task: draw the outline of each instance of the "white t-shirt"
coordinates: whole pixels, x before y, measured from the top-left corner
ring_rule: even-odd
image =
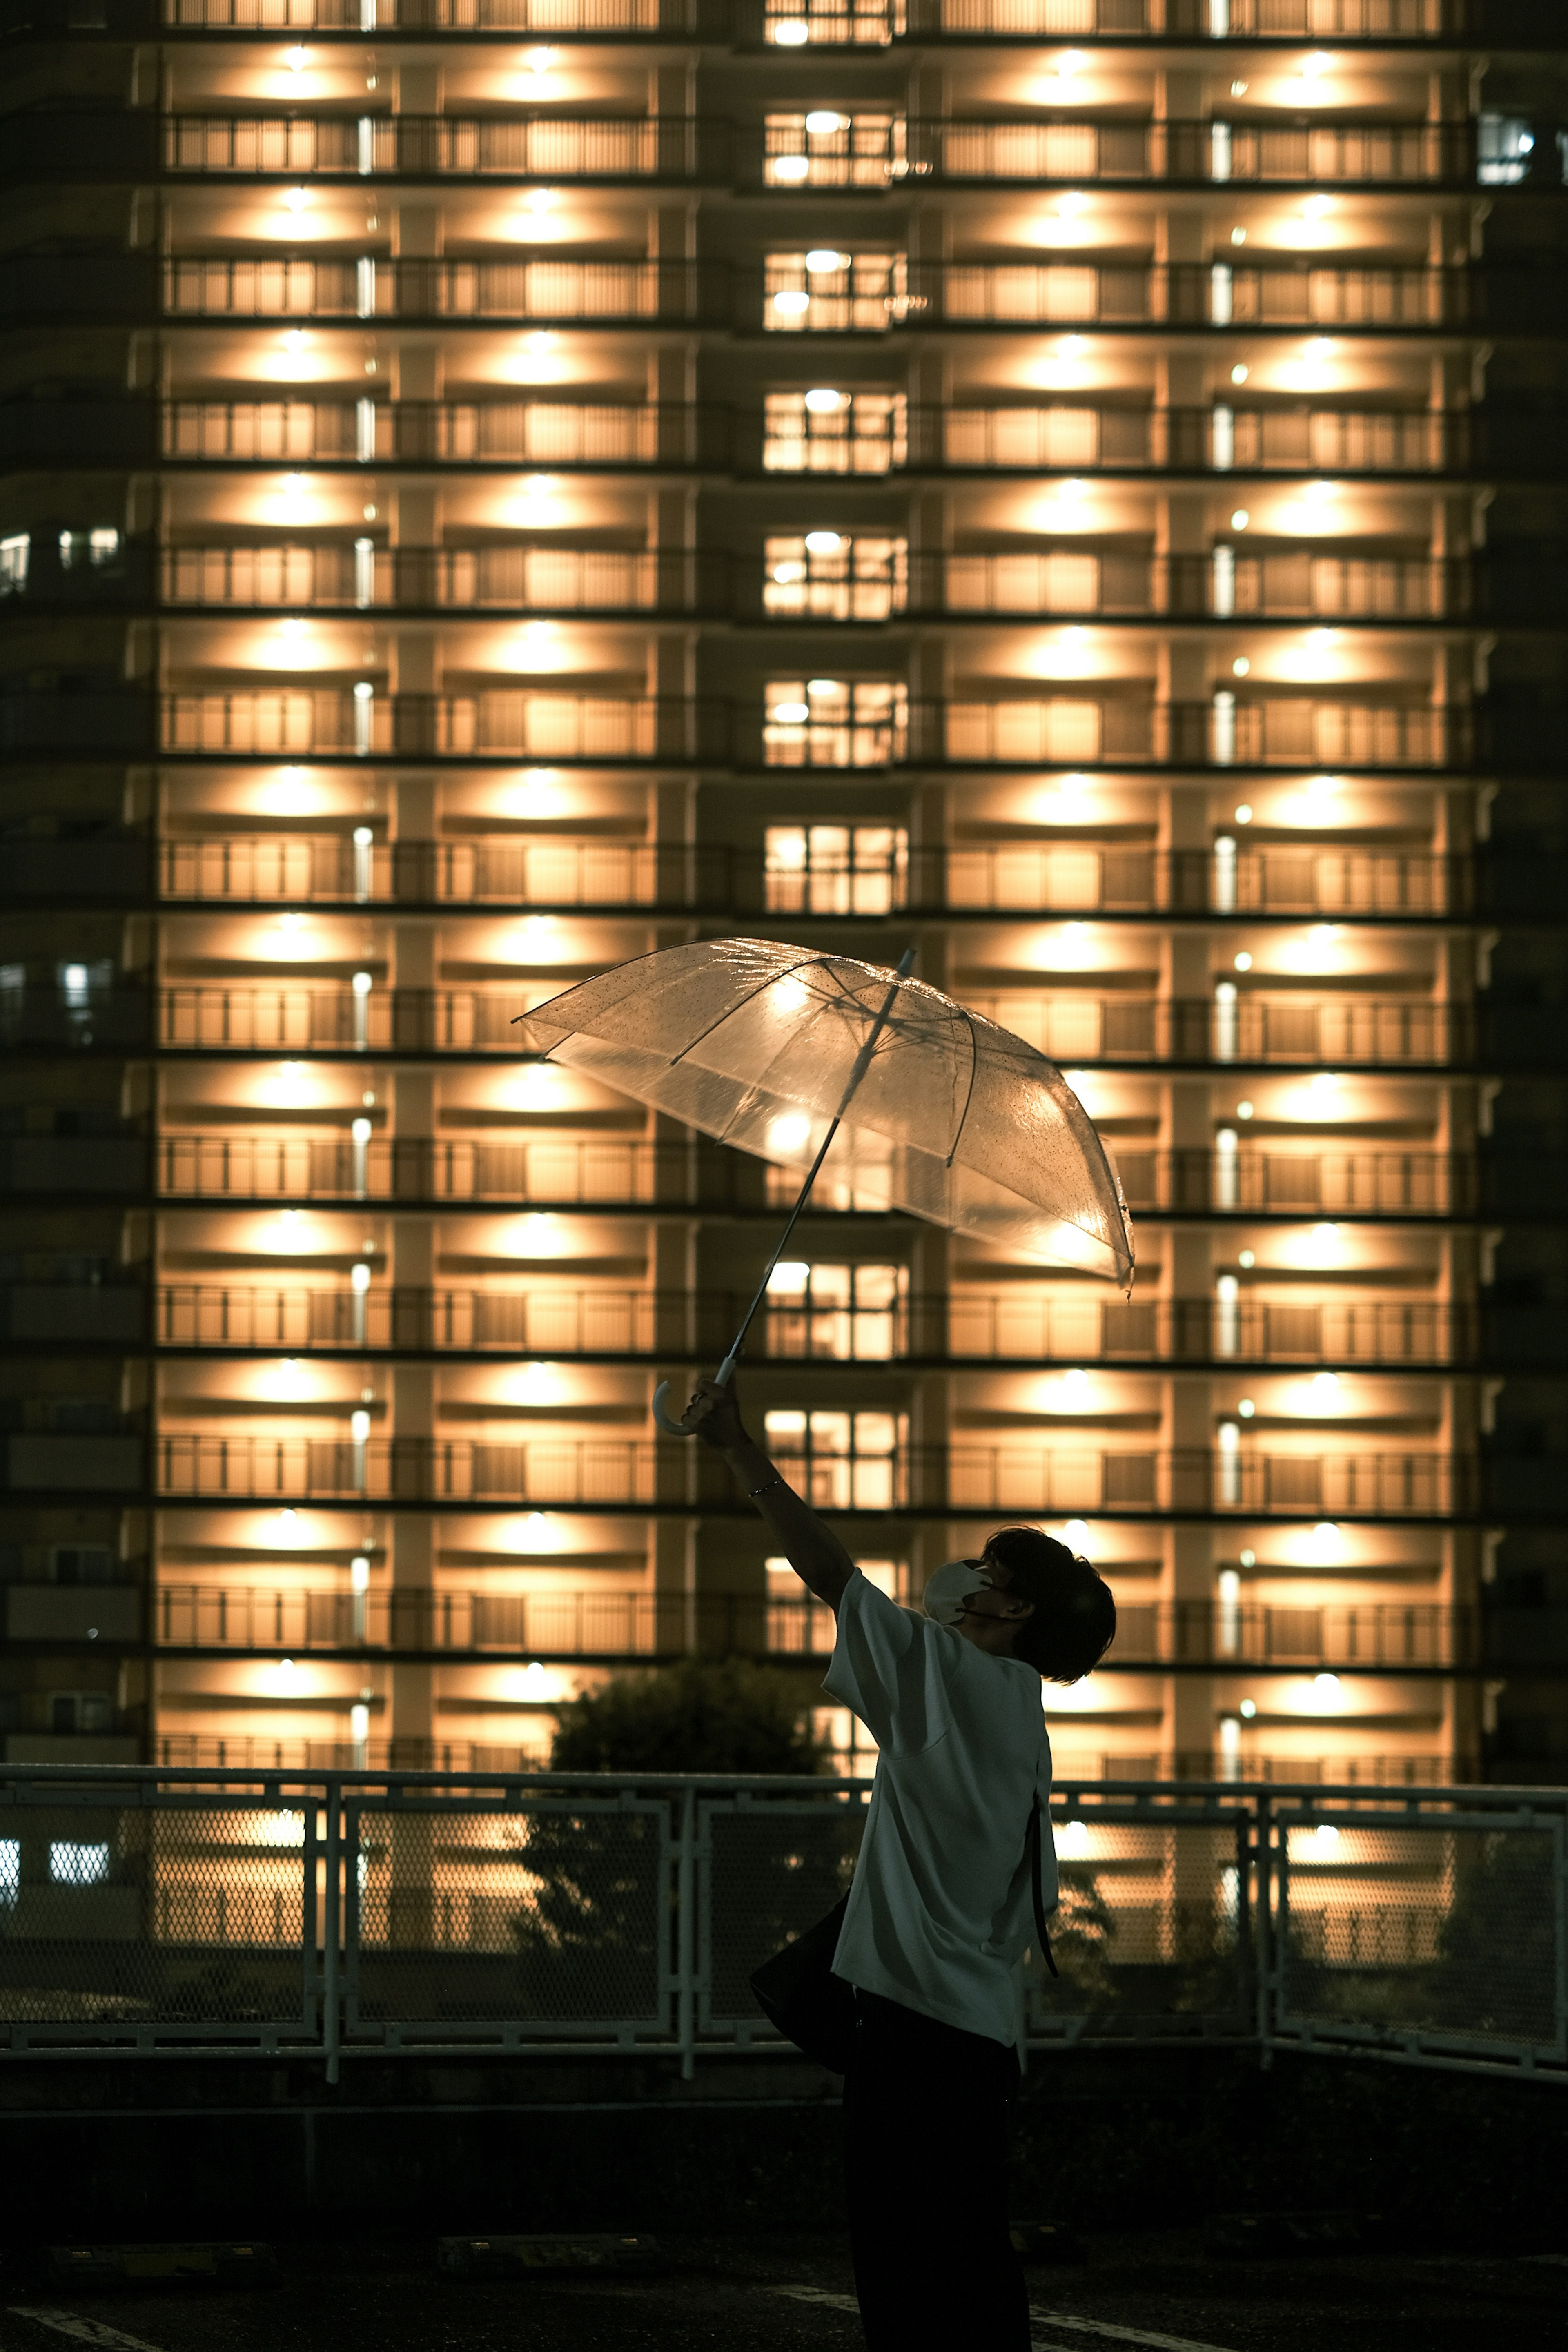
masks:
[[[1016,1968],[1033,1936],[1029,1828],[1036,1790],[1042,1804],[1042,1898],[1047,1911],[1058,1903],[1058,1873],[1048,1813],[1051,1763],[1037,1672],[1022,1660],[990,1656],[954,1631],[898,1607],[857,1570],[839,1602],[837,1644],[823,1687],[854,1712],[878,1742],[879,1753],[864,1837],[833,1965],[836,1973],[861,1988],[959,2028],[1012,2045],[1018,2034]]]

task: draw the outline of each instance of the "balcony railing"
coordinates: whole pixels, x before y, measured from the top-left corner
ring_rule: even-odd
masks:
[[[713,614],[727,610],[731,564],[722,557],[679,551],[567,548],[515,541],[469,547],[380,546],[365,537],[357,543],[184,546],[164,551],[162,594],[166,604],[300,610],[409,609]]]
[[[1272,767],[1446,769],[1468,767],[1474,751],[1471,710],[1335,690],[1254,697],[1221,688],[1208,702],[1167,703],[1087,688],[994,699],[910,702],[900,681],[858,679],[852,693],[838,681],[814,702],[781,696],[763,709],[704,698],[571,695],[506,687],[464,694],[384,694],[372,678],[350,688],[265,687],[170,692],[159,703],[159,744],[165,754],[188,756],[515,758],[587,762],[676,760],[828,770],[877,769],[906,764],[1153,767],[1169,763],[1234,770]],[[16,749],[31,748],[32,732],[20,727],[11,736]]]
[[[383,1587],[367,1592],[169,1583],[157,1591],[155,1643],[163,1650],[279,1654],[386,1652],[437,1657],[488,1654],[544,1661],[680,1654],[690,1651],[758,1656],[785,1654],[826,1656],[834,1646],[834,1614],[800,1595],[604,1592],[584,1590],[531,1593]],[[1477,1664],[1483,1657],[1481,1612],[1432,1601],[1298,1606],[1257,1602],[1121,1602],[1110,1665],[1117,1671],[1154,1667],[1315,1668],[1352,1673],[1426,1673]]]
[[[658,613],[878,623],[898,616],[1185,616],[1306,619],[1428,620],[1463,615],[1472,608],[1472,567],[1468,560],[1408,555],[1245,554],[1227,544],[1204,554],[1172,557],[1064,551],[909,556],[903,540],[875,541],[899,552],[876,564],[863,557],[864,538],[841,535],[841,550],[831,558],[804,558],[801,579],[780,590],[766,579],[763,561],[714,551],[579,549],[518,541],[466,547],[384,546],[363,535],[357,541],[174,546],[163,551],[161,589],[165,605],[302,611],[405,609]]]
[[[1212,1516],[1216,1513],[1300,1518],[1436,1518],[1473,1513],[1483,1505],[1482,1466],[1470,1456],[1429,1451],[1331,1453],[1048,1449],[1043,1438],[1031,1445],[963,1445],[797,1459],[775,1447],[779,1467],[819,1510],[861,1514]],[[627,1439],[310,1438],[164,1433],[157,1443],[157,1492],[163,1497],[458,1506],[500,1504],[544,1508],[699,1508],[724,1513],[742,1509],[721,1465],[685,1451]]]
[[[1058,262],[906,264],[901,256],[868,252],[839,257],[848,267],[813,270],[804,252],[770,256],[758,325],[775,331],[860,334],[907,327],[983,328],[1088,326],[1246,328],[1253,331],[1435,330],[1483,322],[1489,315],[1481,281],[1466,268],[1408,265],[1381,267]],[[1555,278],[1542,277],[1533,297],[1542,330],[1560,313],[1563,298]],[[1512,305],[1526,299],[1526,279],[1510,280],[1506,297],[1500,280],[1491,295]]]
[[[728,176],[730,124],[675,116],[500,116],[279,113],[258,116],[184,114],[164,119],[163,166],[170,174],[311,177],[519,178],[628,180],[695,178],[701,162],[707,174]]]
[[[671,261],[389,259],[384,257],[176,256],[164,264],[163,312],[171,318],[579,321],[703,324],[803,332],[882,333],[900,327],[1193,326],[1285,332],[1371,330],[1383,332],[1507,324],[1552,334],[1563,315],[1563,280],[1551,272],[1493,272],[1483,279],[1467,268],[1413,265],[1373,267],[1231,264],[971,263],[912,264],[883,252],[854,254],[834,273],[813,272],[804,253],[770,257],[763,289],[747,295],[748,278],[716,266]]]
[[[765,1184],[760,1165],[703,1147],[609,1139],[534,1139],[507,1142],[375,1136],[366,1139],[271,1134],[165,1134],[159,1141],[158,1193],[163,1199],[292,1202],[502,1202],[550,1208],[660,1206],[765,1213]],[[1116,1158],[1124,1192],[1132,1210],[1205,1217],[1415,1219],[1469,1214],[1480,1204],[1474,1160],[1435,1150],[1320,1150],[1287,1146],[1279,1150],[1164,1150],[1120,1148]],[[818,1188],[817,1209],[834,1205],[832,1188]]]
[[[990,1293],[962,1284],[949,1296],[900,1299],[889,1307],[770,1306],[753,1328],[747,1352],[757,1360],[1158,1364],[1400,1368],[1468,1365],[1479,1357],[1479,1310],[1433,1300],[1361,1301],[1303,1305],[1246,1299],[1065,1300],[1018,1290]],[[369,1283],[365,1287],[279,1286],[260,1282],[228,1286],[167,1284],[156,1292],[156,1345],[170,1350],[421,1353],[498,1351],[514,1355],[706,1361],[724,1353],[747,1299],[723,1293],[609,1289],[424,1287]]]
[[[1446,1067],[1468,1066],[1477,1050],[1472,1008],[1423,999],[1250,994],[1218,1000],[1104,997],[1022,990],[963,991],[963,1001],[1058,1061],[1305,1067]],[[169,985],[159,993],[158,1043],[168,1051],[410,1054],[503,1052],[515,1057],[527,1045],[516,1024],[552,987],[422,988],[234,982]]]
[[[769,117],[760,144],[753,124],[680,116],[437,115],[280,111],[258,115],[181,113],[163,121],[163,169],[174,175],[314,178],[445,178],[756,181],[790,188],[893,187],[911,180],[1141,184],[1162,182],[1383,185],[1474,184],[1478,137],[1475,123],[1399,120],[1277,124],[1215,119],[1110,122],[1067,115],[928,120],[906,117],[883,106],[878,111]]]
[[[1419,476],[1465,472],[1477,462],[1501,475],[1551,467],[1552,451],[1532,445],[1525,457],[1515,435],[1467,410],[1324,408],[1303,400],[1266,406],[1157,407],[1100,404],[1087,399],[996,407],[912,408],[889,398],[871,412],[863,399],[849,406],[853,435],[839,412],[768,419],[716,406],[587,403],[556,398],[440,402],[290,395],[268,400],[174,400],[163,407],[163,454],[171,463],[546,466],[553,468],[742,465],[742,470],[838,474],[973,468],[1028,474],[1124,471]]]
[[[714,272],[684,262],[541,259],[498,261],[393,260],[379,257],[337,259],[281,256],[275,257],[175,257],[164,266],[164,310],[168,317],[214,317],[368,320],[378,319],[585,320],[611,323],[725,323],[722,286]]]
[[[170,461],[277,464],[337,463],[612,467],[724,463],[729,446],[729,412],[689,405],[506,398],[465,403],[290,397],[277,400],[174,401],[163,406],[163,454]]]
[[[1417,999],[1223,993],[1235,983],[1220,982],[1215,1000],[1103,997],[1023,990],[963,991],[963,1002],[1060,1061],[1230,1064],[1313,1068],[1457,1066],[1474,1057],[1476,1040],[1473,1009],[1466,1004]]]
[[[868,874],[879,882],[881,912],[1159,911],[1421,920],[1469,910],[1473,883],[1469,858],[1418,852],[1276,847],[1243,851],[1226,835],[1214,851],[1163,852],[1068,841],[945,849],[911,847],[900,836],[880,867],[862,856],[852,870],[817,850],[808,869],[783,866],[754,851],[551,836],[429,842],[353,838],[348,833],[162,840],[159,895],[171,902],[471,906],[836,915],[868,911]]]
[[[1478,31],[1468,0],[1230,0],[1220,13],[1202,0],[736,0],[733,5],[710,0],[162,0],[164,26],[193,30],[403,32],[422,38],[447,34],[521,34],[544,37],[590,34],[692,36],[792,47],[823,45],[880,47],[905,37],[921,40],[1176,37],[1186,42],[1257,37],[1378,41],[1425,40]]]

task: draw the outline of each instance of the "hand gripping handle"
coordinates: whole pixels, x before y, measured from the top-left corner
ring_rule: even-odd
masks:
[[[671,1418],[665,1408],[665,1402],[669,1392],[670,1383],[663,1381],[655,1391],[651,1407],[652,1416],[659,1429],[671,1436],[689,1438],[696,1434],[695,1431],[685,1426],[683,1422]],[[732,1349],[721,1365],[714,1377],[717,1385],[727,1385],[732,1377],[737,1359],[736,1351]]]

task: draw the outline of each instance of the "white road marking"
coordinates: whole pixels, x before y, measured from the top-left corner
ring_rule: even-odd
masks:
[[[1226,2347],[1220,2347],[1196,2340],[1160,2332],[1144,2330],[1100,2320],[1090,2319],[1031,2306],[1030,2318],[1036,2323],[1106,2337],[1119,2341],[1162,2348],[1162,2352],[1226,2352]]]
[[[798,2300],[829,2307],[858,2316],[858,2305],[856,2297],[803,2285],[775,2285],[773,2291]],[[1061,2344],[1050,2344],[1037,2336],[1032,2339],[1032,2352],[1080,2352],[1080,2348]]]
[[[25,2305],[9,2307],[11,2313],[35,2321],[59,2333],[94,2346],[111,2348],[111,2352],[163,2352],[163,2348],[150,2345],[147,2341],[116,2329],[97,2319],[58,2308]]]

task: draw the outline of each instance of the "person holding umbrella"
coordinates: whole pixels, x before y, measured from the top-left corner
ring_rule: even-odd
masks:
[[[726,938],[665,948],[564,991],[521,1017],[534,1053],[802,1178],[795,1202],[723,1361],[676,1421],[659,1382],[650,1410],[667,1437],[704,1440],[721,1453],[807,1587],[836,1612],[838,1631],[825,1687],[864,1722],[880,1750],[865,1832],[841,1926],[824,1922],[778,1959],[825,1958],[805,2004],[832,2032],[774,2022],[844,2071],[851,2251],[870,2352],[1026,2352],[1030,2336],[1024,2282],[1007,2230],[1006,2130],[1019,2080],[1017,1969],[1031,1933],[1050,1966],[1045,1912],[1058,1898],[1047,1808],[1051,1771],[1040,1681],[1076,1682],[1100,1660],[1116,1629],[1112,1595],[1091,1567],[1035,1528],[1002,1528],[977,1557],[937,1570],[918,1617],[880,1594],[745,1431],[731,1383],[752,1321],[825,1163],[865,1202],[900,1210],[1014,1255],[1131,1286],[1134,1237],[1121,1188],[1092,1120],[1058,1069],[1035,1047],[914,976],[912,946],[894,969],[775,940]]]
[[[861,1574],[836,1534],[790,1486],[745,1428],[733,1383],[701,1381],[680,1423],[721,1454],[805,1585],[837,1612],[837,1636],[824,1687],[865,1724],[880,1750],[865,1832],[831,1967],[853,1990],[854,2014],[845,2090],[847,2190],[855,2280],[869,2352],[1027,2352],[1031,2334],[1025,2280],[1008,2230],[1005,2155],[1018,2083],[1019,1962],[1058,1895],[1047,1811],[1051,1768],[1040,1681],[1076,1682],[1100,1660],[1116,1632],[1113,1595],[1090,1564],[1035,1528],[1008,1528],[992,1535],[977,1558],[941,1568],[927,1586],[923,1617],[897,1606]]]

